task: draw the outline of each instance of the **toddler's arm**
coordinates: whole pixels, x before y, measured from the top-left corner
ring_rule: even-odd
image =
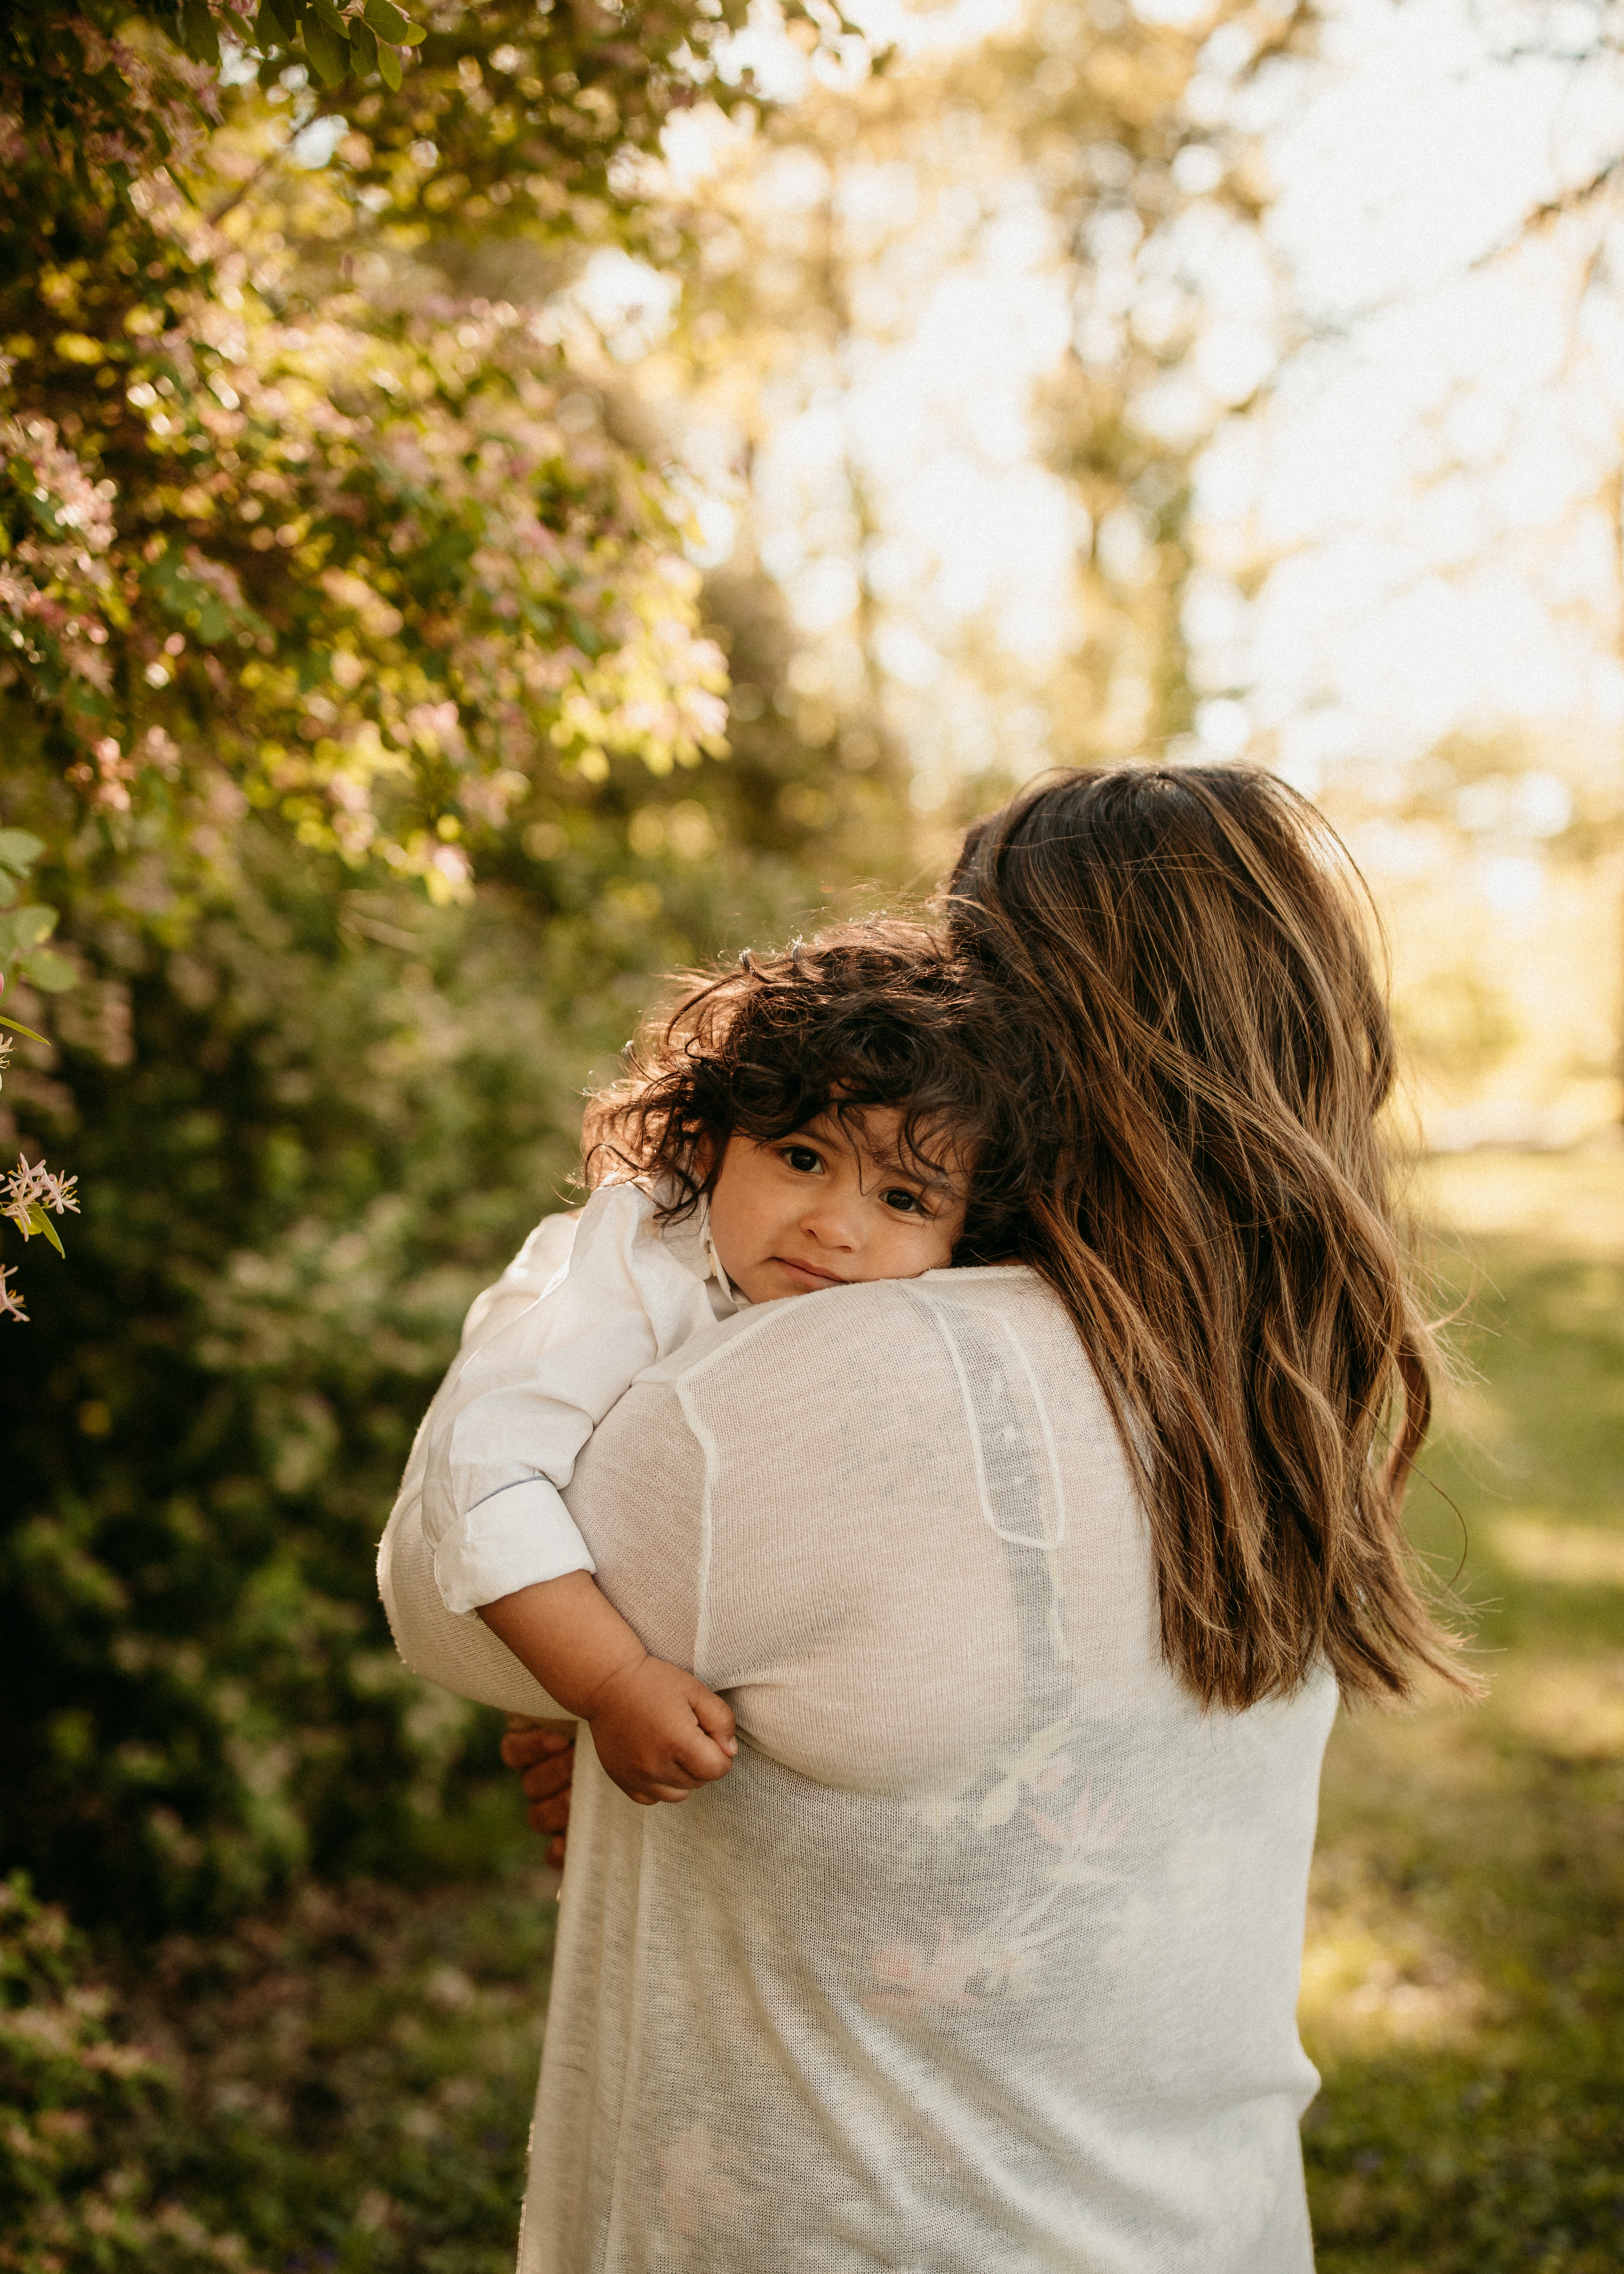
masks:
[[[566,1269],[532,1301],[508,1301],[500,1323],[478,1321],[444,1382],[425,1423],[422,1463],[422,1528],[441,1595],[448,1609],[465,1614],[535,1584],[594,1569],[592,1558],[561,1497],[579,1453],[599,1421],[637,1374],[713,1318],[704,1284],[665,1249],[656,1224],[654,1198],[636,1186],[615,1186],[599,1189],[576,1224]]]
[[[587,1572],[576,1571],[529,1586],[481,1608],[479,1615],[559,1704],[589,1723],[600,1765],[622,1790],[642,1804],[684,1800],[696,1787],[726,1775],[738,1751],[732,1709],[693,1675],[650,1655]]]

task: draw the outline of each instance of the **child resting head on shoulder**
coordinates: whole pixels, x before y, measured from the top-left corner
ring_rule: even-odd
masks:
[[[872,1281],[902,1279],[1009,1253],[996,1171],[1019,1102],[984,1017],[951,954],[922,928],[876,919],[688,983],[681,1000],[632,1050],[626,1076],[590,1101],[583,1125],[589,1200],[564,1261],[535,1301],[464,1353],[428,1415],[422,1525],[447,1608],[480,1615],[560,1706],[588,1722],[604,1769],[635,1801],[675,1801],[726,1773],[737,1750],[732,1710],[690,1672],[651,1657],[593,1581],[593,1562],[560,1495],[591,1431],[638,1374],[702,1330],[747,1306]]]

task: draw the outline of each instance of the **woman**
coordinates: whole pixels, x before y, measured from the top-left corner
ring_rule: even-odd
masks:
[[[1409,1573],[1397,1501],[1427,1421],[1425,1344],[1387,1215],[1376,1118],[1392,1086],[1392,1038],[1339,847],[1309,807],[1267,775],[1233,769],[1132,769],[1076,775],[1028,795],[972,832],[947,902],[949,930],[1005,1032],[1019,1144],[1005,1171],[1023,1200],[1011,1261],[772,1305],[723,1322],[643,1376],[598,1428],[569,1495],[605,1590],[654,1650],[728,1695],[745,1744],[731,1773],[676,1810],[633,1808],[582,1748],[521,2258],[526,2274],[855,2274],[858,2268],[1303,2274],[1312,2265],[1296,2124],[1315,2085],[1293,2022],[1320,1760],[1337,1694],[1402,1697],[1422,1663],[1465,1685]],[[382,1582],[404,1655],[447,1685],[524,1711],[546,1704],[486,1629],[442,1614],[405,1494],[385,1541]]]

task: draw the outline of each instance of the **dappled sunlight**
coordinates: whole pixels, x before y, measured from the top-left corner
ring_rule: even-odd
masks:
[[[1624,1150],[1561,1155],[1481,1154],[1429,1162],[1415,1195],[1470,1309],[1455,1330],[1474,1374],[1449,1393],[1410,1519],[1433,1566],[1447,1577],[1465,1547],[1458,1589],[1477,1629],[1473,1661],[1489,1689],[1476,1708],[1430,1697],[1411,1712],[1344,1717],[1327,1753],[1300,2013],[1305,2045],[1325,2076],[1304,2135],[1320,2274],[1478,2274],[1533,2263],[1567,2274],[1614,2274],[1621,2231],[1618,2025],[1624,1988],[1617,1924],[1624,1903]]]
[[[1520,1575],[1548,1585],[1624,1588],[1624,1525],[1618,1530],[1545,1522],[1521,1517],[1503,1519],[1490,1525],[1487,1537],[1494,1554]]]
[[[1624,1147],[1612,1146],[1592,1151],[1561,1154],[1487,1151],[1433,1157],[1422,1165],[1416,1178],[1416,1203],[1425,1218],[1471,1239],[1500,1235],[1545,1246],[1567,1254],[1624,1261]]]
[[[82,4],[0,14],[0,963],[24,1037],[5,1073],[0,1138],[75,1171],[85,1203],[6,1342],[7,1641],[20,1665],[11,1856],[110,1952],[124,2005],[73,2005],[59,1923],[13,1895],[9,1932],[36,1944],[39,2028],[80,2011],[82,2075],[26,2147],[88,2218],[191,2219],[216,2263],[286,2274],[500,2274],[510,2248],[554,1907],[487,1717],[402,1671],[376,1603],[372,1546],[459,1317],[541,1213],[571,1201],[583,1088],[609,1073],[665,972],[929,892],[971,819],[1049,767],[1132,759],[1260,762],[1318,801],[1359,865],[1390,935],[1405,1109],[1425,1148],[1410,1190],[1448,1359],[1406,1521],[1488,1693],[1343,1717],[1327,1755],[1301,2023],[1326,2083],[1304,2127],[1320,2274],[1615,2274],[1624,2256],[1624,38],[1600,0],[866,0],[787,18],[780,0],[405,0]],[[73,64],[75,26],[126,7],[142,32],[139,83]],[[174,2082],[139,2120],[102,2088],[149,2039]],[[47,14],[62,50],[4,78]],[[77,85],[79,124],[37,124]]]
[[[1578,1763],[1624,1764],[1624,1653],[1598,1658],[1519,1660],[1501,1679],[1497,1704],[1510,1733],[1559,1759]],[[1624,1559],[1615,1555],[1610,1585],[1624,1585]]]
[[[1311,1899],[1299,2013],[1304,2040],[1316,2059],[1347,2052],[1367,2054],[1397,2047],[1465,2049],[1476,2041],[1487,2011],[1487,1995],[1471,1967],[1392,1889],[1385,1888],[1354,1858],[1322,1858]]]

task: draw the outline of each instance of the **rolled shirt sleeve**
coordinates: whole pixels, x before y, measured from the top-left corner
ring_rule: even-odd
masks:
[[[487,1297],[428,1419],[423,1480],[422,1526],[438,1586],[448,1610],[466,1614],[527,1585],[597,1567],[560,1495],[593,1429],[637,1375],[713,1321],[706,1285],[660,1239],[654,1197],[636,1186],[600,1188],[578,1218],[567,1261],[534,1292],[552,1251],[526,1262],[530,1243]]]

